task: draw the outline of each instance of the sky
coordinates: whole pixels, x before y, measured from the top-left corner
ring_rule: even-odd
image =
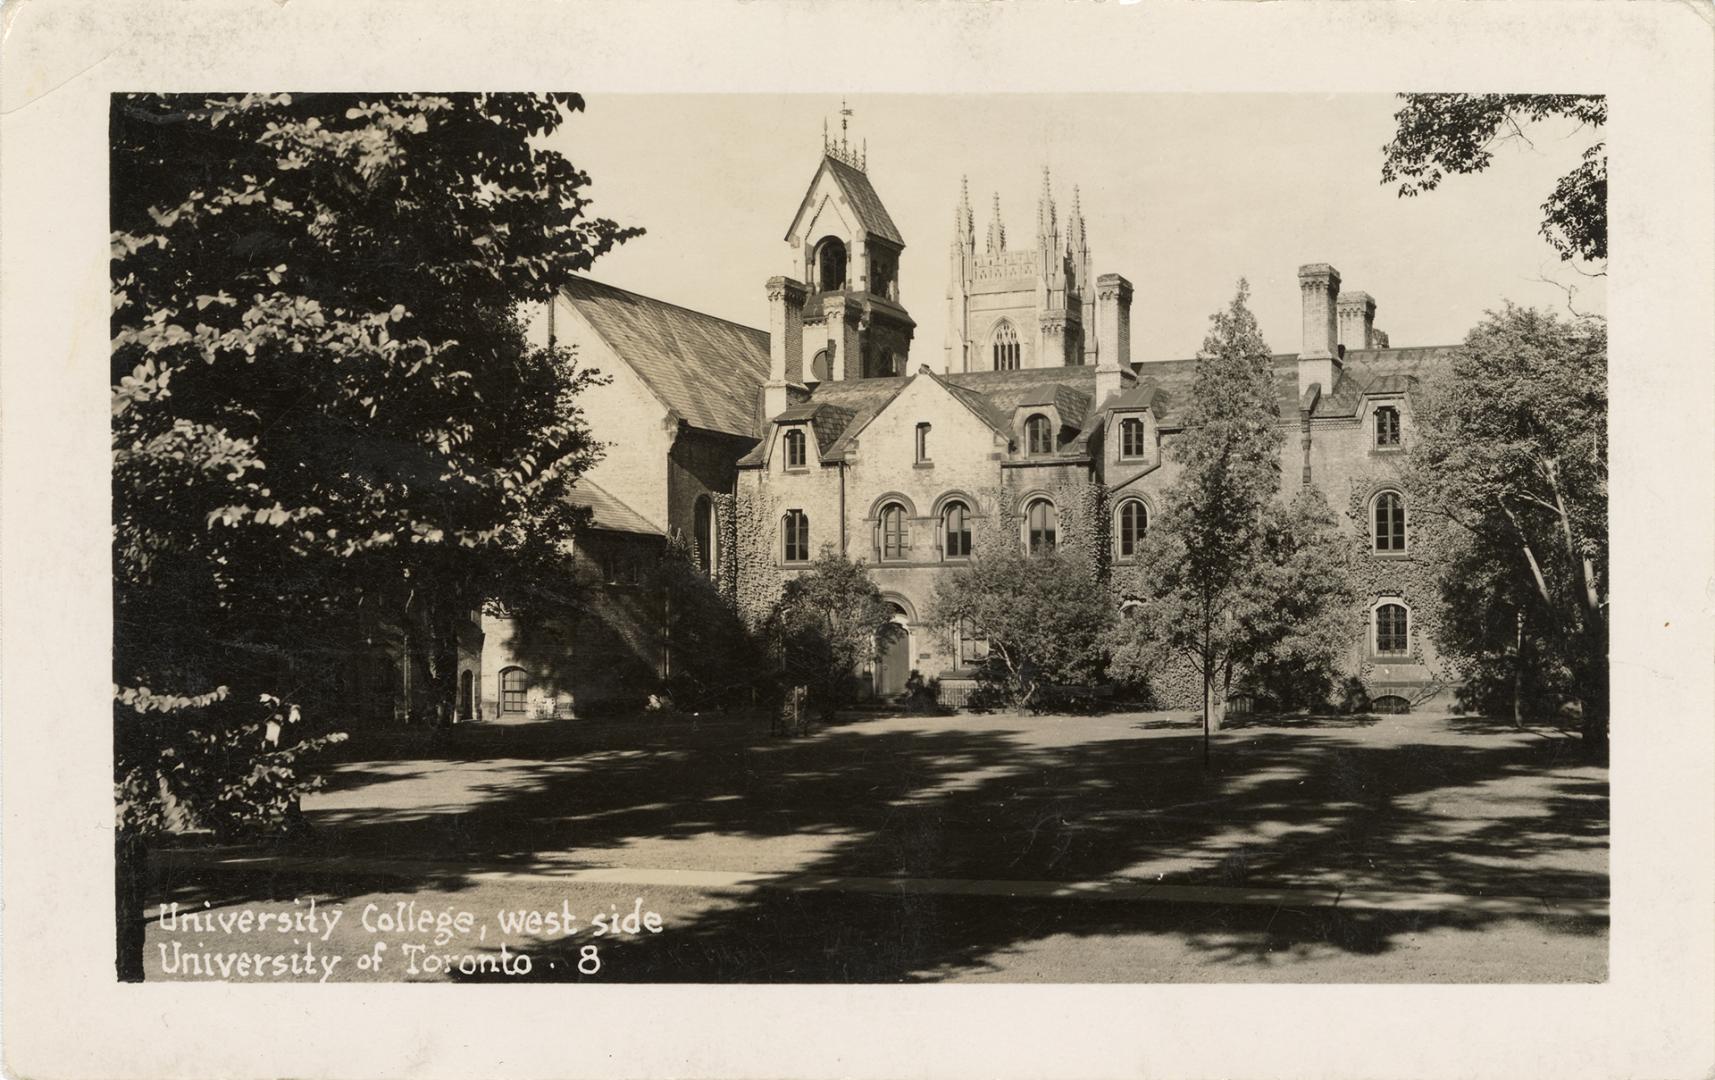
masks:
[[[1539,236],[1540,204],[1598,135],[1561,125],[1531,129],[1532,145],[1502,145],[1484,174],[1447,178],[1437,191],[1404,200],[1380,182],[1383,146],[1391,137],[1397,100],[1389,95],[1127,95],[857,95],[847,99],[851,140],[867,140],[869,176],[907,243],[900,265],[901,299],[917,324],[910,363],[940,365],[947,319],[948,260],[961,179],[968,176],[980,248],[997,192],[1011,247],[1032,247],[1043,166],[1049,167],[1062,221],[1078,185],[1096,274],[1120,273],[1133,283],[1132,359],[1150,361],[1195,356],[1213,313],[1231,300],[1239,278],[1248,279],[1261,331],[1275,353],[1300,350],[1298,265],[1331,262],[1342,274],[1342,290],[1369,292],[1393,347],[1452,344],[1504,300],[1566,312],[1567,293],[1541,277],[1574,286],[1579,310],[1604,313],[1603,279],[1582,276]],[[592,212],[647,231],[599,260],[589,274],[608,283],[756,327],[768,327],[765,280],[794,272],[795,253],[783,238],[820,161],[824,119],[839,133],[841,99],[823,95],[593,95],[548,142],[591,175]]]

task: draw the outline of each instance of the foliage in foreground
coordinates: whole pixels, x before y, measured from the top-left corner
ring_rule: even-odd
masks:
[[[899,632],[891,607],[885,602],[862,561],[851,561],[828,547],[803,572],[786,581],[765,633],[777,640],[787,685],[803,685],[809,689],[810,704],[827,717],[859,696],[855,673],[872,660],[891,634]]]

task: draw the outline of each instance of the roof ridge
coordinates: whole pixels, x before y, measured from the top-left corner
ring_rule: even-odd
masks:
[[[699,317],[721,322],[768,338],[769,331],[696,309],[689,306],[614,285],[594,278],[581,275],[573,275],[573,280],[596,286],[607,290],[676,309]],[[561,292],[565,291],[563,286]]]

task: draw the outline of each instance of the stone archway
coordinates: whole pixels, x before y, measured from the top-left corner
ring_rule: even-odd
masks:
[[[877,643],[875,673],[875,691],[878,697],[886,699],[903,695],[912,669],[913,645],[914,635],[907,610],[898,602],[888,601],[894,613],[892,621],[898,630]]]

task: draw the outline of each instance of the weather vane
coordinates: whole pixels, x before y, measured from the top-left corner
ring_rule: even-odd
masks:
[[[849,121],[854,112],[849,106],[846,99],[842,97],[840,112],[841,122],[841,138],[836,144],[830,138],[826,117],[824,119],[824,150],[827,155],[860,171],[865,171],[867,163],[867,139],[863,140],[861,151],[853,148],[849,142]]]

